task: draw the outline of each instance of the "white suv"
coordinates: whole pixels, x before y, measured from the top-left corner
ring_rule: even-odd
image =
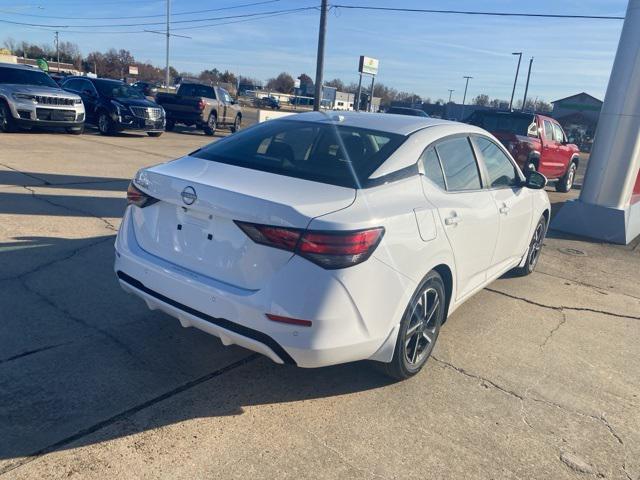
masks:
[[[31,127],[36,126],[65,128],[69,133],[82,134],[85,118],[85,111],[83,103],[79,96],[62,90],[51,77],[42,71],[30,66],[9,64],[0,64],[0,132],[11,132],[20,126]]]
[[[550,214],[544,176],[533,171],[526,179],[502,145],[487,132],[476,127],[434,119],[396,115],[340,112],[312,112],[265,122],[215,142],[183,158],[139,171],[128,190],[128,206],[117,238],[115,268],[122,288],[143,298],[148,306],[178,318],[183,326],[193,326],[220,337],[225,345],[234,343],[266,355],[276,362],[315,367],[366,359],[384,362],[389,374],[402,379],[418,372],[429,356],[445,318],[467,298],[510,269],[526,275],[536,266]]]

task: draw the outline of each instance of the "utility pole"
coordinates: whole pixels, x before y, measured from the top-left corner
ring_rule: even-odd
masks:
[[[355,111],[359,111],[360,109],[361,94],[362,86],[362,73],[360,72],[359,76],[359,80],[357,92],[357,98],[356,98],[354,103]]]
[[[166,12],[166,59],[165,82],[165,86],[168,92],[170,81],[170,73],[169,56],[170,34],[170,0],[167,0],[166,7],[167,7]]]
[[[449,93],[449,98],[448,103],[451,103],[452,95],[452,93],[456,90],[450,89],[448,89]]]
[[[60,65],[59,46],[59,32],[55,30],[56,55],[57,57],[57,71],[59,74],[60,70]]]
[[[375,79],[375,75],[372,75],[371,88],[370,99],[368,112],[373,112],[373,107],[374,91]]]
[[[323,89],[323,78],[324,58],[326,26],[328,7],[328,0],[322,0],[319,30],[316,71],[315,86],[314,111],[320,111]]]
[[[462,111],[461,118],[460,120],[464,119],[464,115],[465,107],[466,97],[469,81],[469,80],[473,78],[474,77],[469,76],[465,76],[462,78],[466,79],[465,89],[464,92],[462,106]]]
[[[513,52],[512,55],[518,55],[518,61],[517,66],[516,73],[513,86],[512,93],[509,105],[509,109],[511,112],[512,108],[514,95],[518,78],[520,65],[521,64],[522,52]]]
[[[522,111],[524,112],[526,104],[528,90],[531,72],[533,60],[534,60],[534,57],[531,57],[529,64],[528,72],[527,77],[524,95],[522,107]]]

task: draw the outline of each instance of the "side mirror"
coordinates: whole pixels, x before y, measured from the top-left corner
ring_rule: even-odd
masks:
[[[530,137],[539,138],[539,131],[537,125],[534,123],[532,123],[528,128],[527,135]]]
[[[81,93],[89,97],[93,97],[95,96],[92,90],[88,89],[84,89]]]
[[[536,171],[531,171],[526,174],[526,178],[523,184],[524,187],[531,189],[543,189],[547,184],[547,178],[542,174]]]

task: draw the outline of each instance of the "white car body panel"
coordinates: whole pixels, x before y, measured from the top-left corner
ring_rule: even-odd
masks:
[[[183,326],[193,326],[220,337],[225,344],[235,343],[261,353],[278,362],[293,363],[302,367],[316,367],[364,359],[388,362],[392,357],[400,322],[411,297],[426,274],[435,269],[450,280],[448,314],[452,313],[464,300],[513,267],[521,263],[539,217],[551,209],[545,191],[522,188],[488,189],[448,194],[416,170],[412,173],[363,189],[346,188],[248,169],[189,156],[138,172],[135,185],[160,201],[145,208],[128,206],[117,238],[115,268],[124,289],[143,298],[147,304],[179,319]],[[384,226],[385,234],[370,258],[350,268],[327,270],[294,253],[254,243],[232,220],[323,231],[347,231]],[[331,122],[411,135],[370,177],[377,179],[414,166],[427,145],[449,135],[469,133],[494,138],[483,130],[471,126],[425,118],[344,112],[316,113],[289,116],[279,121]],[[313,321],[311,328],[279,323],[267,319],[266,314]],[[199,199],[192,205],[184,205],[180,194],[187,186],[196,189]],[[462,220],[449,226],[444,221],[454,213]],[[499,212],[503,206],[509,207],[506,215]]]

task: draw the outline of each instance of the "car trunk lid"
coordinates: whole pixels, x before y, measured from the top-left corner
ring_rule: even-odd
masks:
[[[137,241],[144,250],[179,266],[240,288],[257,290],[292,257],[290,252],[254,243],[233,221],[240,221],[304,229],[313,218],[348,207],[356,199],[354,189],[294,178],[187,156],[175,161],[143,170],[136,176],[136,185],[159,201],[145,208],[133,208],[134,229]]]

